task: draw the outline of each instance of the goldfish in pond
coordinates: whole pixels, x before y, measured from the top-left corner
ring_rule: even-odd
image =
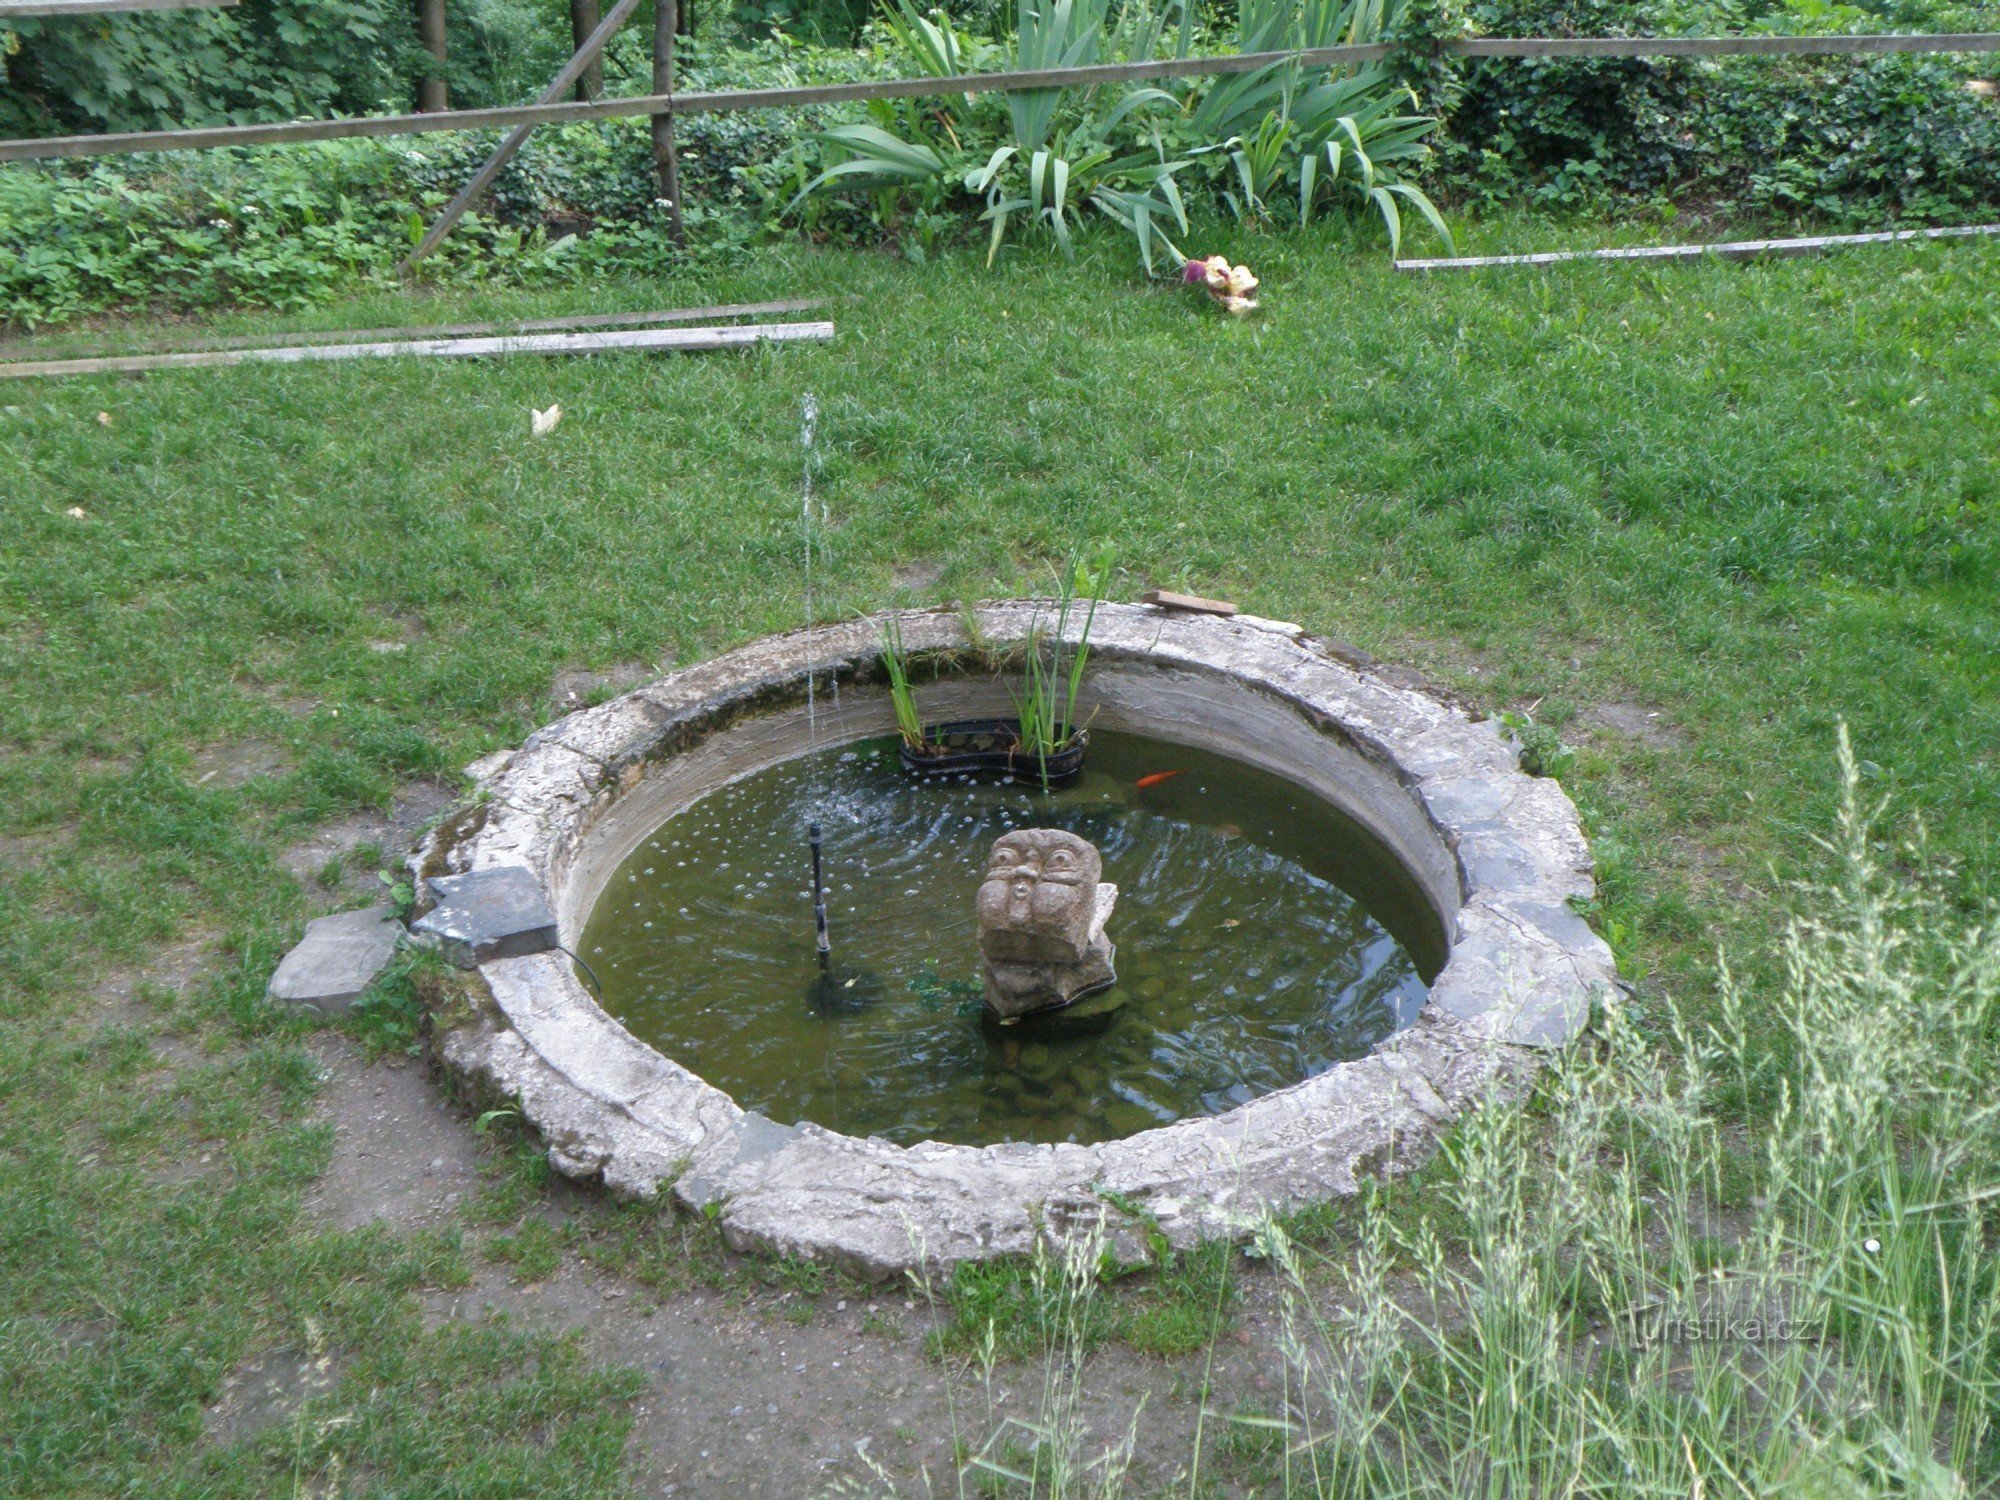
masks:
[[[1161,784],[1175,777],[1186,773],[1181,769],[1174,769],[1145,775],[1138,779],[1135,784],[1136,789],[1144,790]]]

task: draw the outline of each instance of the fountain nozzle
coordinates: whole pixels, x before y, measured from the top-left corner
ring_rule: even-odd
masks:
[[[828,931],[824,887],[822,873],[822,831],[819,822],[813,821],[807,826],[811,852],[813,905],[818,959],[822,969],[828,968],[831,952]]]

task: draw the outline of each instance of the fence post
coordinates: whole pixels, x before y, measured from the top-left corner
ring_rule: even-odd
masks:
[[[659,196],[667,202],[671,237],[677,245],[685,240],[674,119],[670,111],[652,116],[652,142]],[[673,89],[674,51],[678,17],[678,0],[656,0],[653,52],[652,92],[658,96],[671,96]]]
[[[435,70],[425,75],[419,82],[419,111],[425,113],[443,112],[449,108],[446,69],[448,56],[445,0],[417,0],[420,42],[436,62]]]
[[[600,0],[570,0],[573,40],[572,44],[573,52],[580,52],[601,21]],[[595,56],[578,81],[575,97],[581,101],[592,101],[601,95],[603,84],[603,66],[601,52]]]

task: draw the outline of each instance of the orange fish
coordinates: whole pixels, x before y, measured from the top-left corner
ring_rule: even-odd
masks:
[[[1158,785],[1186,772],[1182,769],[1177,769],[1149,774],[1138,779],[1135,784],[1136,789],[1144,790]]]

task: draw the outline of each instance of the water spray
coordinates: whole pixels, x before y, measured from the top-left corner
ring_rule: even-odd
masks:
[[[800,438],[803,451],[801,521],[805,617],[807,637],[807,700],[809,751],[816,754],[818,748],[815,667],[811,645],[815,621],[813,586],[814,520],[814,452],[818,412],[814,396],[809,392],[802,401]],[[818,963],[823,975],[829,970],[831,955],[823,875],[822,827],[816,817],[809,821],[808,830],[812,871],[812,893]]]

